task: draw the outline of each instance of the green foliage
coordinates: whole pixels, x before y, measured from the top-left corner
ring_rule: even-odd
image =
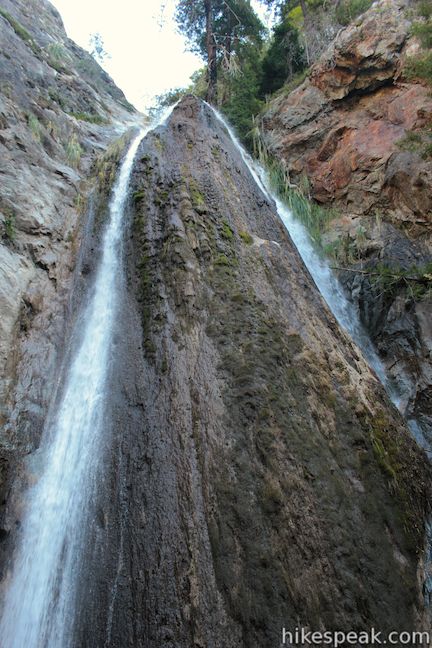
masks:
[[[324,252],[323,234],[325,233],[331,220],[337,217],[337,213],[332,209],[325,208],[310,199],[307,177],[303,179],[302,186],[296,187],[291,184],[282,165],[276,160],[267,160],[266,164],[268,171],[270,182],[274,190],[288,206],[296,218],[301,221],[306,228],[312,241],[318,250]]]
[[[418,38],[423,48],[432,48],[432,21],[429,20],[425,22],[417,22],[413,24],[412,29],[412,34]]]
[[[260,92],[262,96],[274,92],[284,85],[284,83],[292,79],[295,74],[303,70],[306,65],[304,50],[300,43],[298,30],[293,26],[288,18],[284,18],[282,22],[274,26],[272,39],[269,47],[263,59],[262,66],[262,78]]]
[[[162,109],[172,105],[176,103],[181,97],[191,92],[190,88],[173,88],[164,93],[160,94],[155,97],[155,106],[149,109],[148,114],[151,120],[152,119],[156,118],[158,114]]]
[[[244,231],[240,231],[239,234],[240,237],[246,245],[252,245],[253,243],[253,238],[249,232]]]
[[[0,8],[0,14],[10,25],[15,32],[32,50],[36,55],[40,55],[40,48],[34,41],[29,33],[12,15],[3,9]]]
[[[216,258],[214,262],[216,266],[230,266],[231,264],[230,260],[228,258],[225,254],[219,254]]]
[[[412,28],[412,32],[419,40],[421,45],[426,51],[410,57],[406,60],[404,72],[407,78],[423,80],[432,85],[432,22],[431,18],[432,14],[432,4],[431,0],[425,0],[420,2],[417,8],[417,12],[423,19],[422,21],[414,22]]]
[[[233,239],[234,235],[233,231],[227,221],[224,220],[222,224],[222,237],[226,239],[231,240]]]
[[[78,168],[80,160],[83,153],[83,150],[79,142],[76,134],[73,134],[68,141],[65,148],[68,161],[73,167]]]
[[[57,61],[61,62],[67,59],[70,59],[70,57],[66,51],[62,43],[57,41],[52,43],[48,47],[48,53],[51,58]]]
[[[414,151],[418,149],[418,147],[422,142],[422,138],[420,133],[412,131],[407,131],[405,135],[402,139],[397,142],[397,144],[401,149],[405,150]]]
[[[225,97],[221,109],[235,129],[243,142],[250,147],[251,143],[250,132],[253,126],[253,116],[260,112],[263,102],[259,99],[260,71],[260,58],[259,49],[255,46],[248,43],[241,51],[239,57],[240,72],[234,76],[224,75],[223,80],[223,91],[218,94]]]
[[[370,274],[371,282],[380,288],[383,293],[390,294],[395,294],[402,286],[406,289],[408,296],[417,301],[431,298],[432,294],[432,263],[428,263],[421,266],[412,266],[408,268],[404,268],[392,266],[385,264],[378,264],[370,269]]]
[[[425,129],[421,132],[417,131],[407,131],[403,138],[395,143],[402,149],[413,153],[417,153],[424,159],[429,159],[432,155],[432,147],[431,130],[430,129]]]
[[[191,84],[188,89],[188,93],[194,94],[194,95],[203,99],[205,98],[207,89],[207,69],[204,67],[192,74],[191,78]]]
[[[187,93],[187,89],[183,88],[174,88],[160,95],[157,95],[155,99],[158,107],[162,108],[170,106],[175,103],[183,96]]]
[[[405,67],[405,75],[410,79],[422,79],[432,86],[432,50],[423,54],[409,57],[406,62]]]
[[[5,218],[3,224],[4,232],[4,236],[9,242],[13,242],[15,238],[16,234],[15,224],[16,218],[14,211],[7,207],[4,211]]]
[[[343,0],[338,6],[336,10],[336,18],[338,22],[342,25],[347,25],[358,16],[364,12],[371,7],[373,0]]]
[[[96,61],[90,56],[86,56],[85,58],[77,59],[75,65],[78,72],[84,75],[94,82],[96,83],[100,81],[100,67]]]
[[[72,61],[70,56],[61,42],[54,42],[49,45],[47,50],[48,54],[48,61],[49,65],[55,69],[60,73],[67,72],[67,68],[65,64]]]
[[[137,203],[144,199],[144,198],[146,195],[146,190],[143,188],[134,192],[133,197],[134,202]]]
[[[426,144],[423,149],[422,154],[423,159],[427,160],[432,158],[432,142]]]
[[[32,135],[36,141],[40,141],[43,129],[43,127],[36,116],[32,113],[28,113],[26,117],[28,126],[31,131]]]
[[[219,62],[227,51],[232,52],[240,45],[250,39],[261,40],[265,30],[263,25],[253,10],[248,0],[230,0],[229,4],[223,0],[212,0],[213,37],[216,42]],[[178,0],[175,17],[180,31],[186,36],[190,50],[200,55],[205,59],[207,55],[206,36],[206,20],[205,3],[200,0]]]
[[[194,178],[190,178],[188,183],[189,187],[189,192],[191,197],[193,208],[200,208],[204,207],[205,203],[205,199],[198,186]]]
[[[427,20],[431,18],[432,16],[432,4],[431,0],[421,0],[418,4],[417,9],[417,13],[422,17]]]
[[[69,113],[72,117],[78,120],[100,125],[109,123],[107,119],[96,113],[73,112]]]
[[[207,63],[208,70],[206,95],[211,102],[215,102],[217,90],[217,77],[220,72],[233,76],[241,69],[242,59],[241,50],[250,45],[261,46],[265,29],[252,7],[249,0],[232,0],[228,3],[224,0],[213,0],[207,3],[200,0],[178,0],[176,10],[176,20],[180,30],[186,37],[190,50],[200,55]]]
[[[51,101],[57,103],[61,108],[67,112],[66,108],[66,104],[64,99],[57,88],[55,87],[49,87],[48,90],[48,95]]]
[[[281,91],[284,95],[288,95],[301,85],[307,77],[309,72],[308,68],[303,70],[303,71],[296,74],[293,78],[283,85]]]

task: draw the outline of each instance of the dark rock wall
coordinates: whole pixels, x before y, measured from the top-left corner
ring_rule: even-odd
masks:
[[[429,497],[429,470],[426,460],[357,351],[330,315],[270,203],[261,195],[226,133],[205,106],[187,97],[174,112],[168,124],[147,138],[140,149],[133,178],[130,221],[126,234],[126,275],[113,347],[111,382],[98,494],[91,508],[87,550],[77,565],[80,582],[76,614],[76,645],[87,647],[222,648],[278,645],[281,627],[303,623],[315,628],[344,629],[376,627],[409,630],[425,623],[421,592],[425,519]],[[3,0],[0,7],[0,217],[2,238],[0,248],[0,398],[1,587],[7,585],[7,556],[17,540],[23,487],[28,479],[25,457],[36,449],[54,387],[59,383],[69,329],[94,277],[111,186],[130,135],[106,150],[109,143],[132,114],[121,92],[85,53],[68,40],[57,12],[44,0]],[[17,487],[9,493],[11,466]]]
[[[358,628],[409,629],[422,624],[423,606],[417,572],[423,558],[424,526],[429,489],[429,470],[425,457],[412,440],[404,424],[359,355],[326,308],[272,206],[263,197],[220,124],[200,101],[188,97],[176,108],[168,124],[147,137],[140,148],[133,179],[133,205],[128,247],[128,288],[121,313],[111,392],[114,449],[105,485],[109,487],[101,512],[105,530],[95,553],[107,557],[102,568],[89,558],[93,588],[84,595],[80,645],[126,646],[205,648],[278,645],[282,626],[306,625],[334,629]],[[114,594],[109,614],[102,623],[99,593],[105,601],[108,584]]]

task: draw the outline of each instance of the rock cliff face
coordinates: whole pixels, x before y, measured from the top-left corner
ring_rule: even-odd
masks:
[[[430,493],[430,465],[356,349],[329,313],[274,209],[257,187],[223,127],[204,104],[188,96],[175,110],[167,125],[146,138],[140,148],[133,177],[129,224],[125,227],[126,283],[114,339],[104,456],[104,473],[93,506],[87,551],[76,563],[81,578],[76,611],[75,645],[84,647],[209,648],[273,647],[280,643],[282,626],[346,630],[354,629],[410,630],[427,624],[423,598],[425,529]],[[25,479],[19,460],[28,453],[32,461],[64,351],[62,343],[98,261],[108,195],[129,136],[107,148],[109,140],[134,117],[121,94],[89,57],[66,38],[58,15],[47,2],[3,1],[0,10],[0,115],[2,244],[0,248],[0,282],[2,382],[2,470],[12,465],[19,484]],[[2,502],[8,505],[0,535],[2,589],[8,585],[5,556],[13,545],[20,520],[19,487],[10,498],[3,479]],[[87,210],[82,206],[92,185],[83,181],[91,176],[98,180]]]
[[[174,111],[167,125],[147,137],[140,147],[133,180],[133,204],[128,241],[128,290],[124,293],[110,395],[114,444],[105,492],[101,499],[86,566],[90,575],[83,585],[77,644],[87,646],[122,646],[219,648],[280,645],[282,625],[334,629],[362,628],[408,629],[422,625],[423,603],[417,573],[422,561],[429,478],[428,463],[355,348],[339,328],[325,306],[274,210],[258,189],[224,129],[204,103],[186,97]]]
[[[362,271],[341,273],[341,278],[353,300],[358,304],[360,315],[382,355],[388,370],[399,382],[405,397],[404,407],[408,417],[417,417],[426,429],[431,430],[432,332],[430,326],[431,302],[423,286],[395,280],[389,289],[364,271],[379,266],[397,272],[413,268],[412,274],[427,267],[431,260],[431,198],[432,162],[422,157],[421,147],[409,146],[410,139],[421,139],[432,120],[432,101],[429,89],[419,83],[409,82],[402,76],[405,58],[417,50],[419,45],[409,36],[411,23],[407,18],[408,2],[380,0],[354,24],[341,31],[331,46],[311,69],[309,78],[289,95],[282,94],[273,101],[263,119],[264,138],[270,152],[285,164],[292,180],[298,182],[303,175],[309,178],[312,196],[317,202],[335,207],[340,215],[332,222],[326,242],[336,258],[336,265]]]
[[[0,420],[2,428],[0,440],[0,470],[6,471],[9,462],[37,447],[41,430],[60,360],[72,281],[72,274],[83,229],[82,221],[91,184],[89,180],[94,160],[134,117],[134,111],[121,92],[91,57],[68,39],[57,11],[45,0],[2,0],[0,4],[0,361]],[[99,166],[97,170],[102,179],[107,168]]]

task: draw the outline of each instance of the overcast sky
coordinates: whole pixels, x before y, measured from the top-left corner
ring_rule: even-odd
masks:
[[[176,0],[122,0],[119,4],[106,0],[50,0],[60,12],[68,35],[80,45],[88,50],[89,36],[96,32],[101,34],[106,51],[110,54],[110,58],[105,60],[104,66],[127,97],[138,108],[143,110],[150,105],[153,97],[171,88],[187,85],[191,74],[202,66],[203,62],[196,56],[186,51],[185,40],[178,34],[173,17]],[[263,9],[256,0],[251,1],[264,17]]]

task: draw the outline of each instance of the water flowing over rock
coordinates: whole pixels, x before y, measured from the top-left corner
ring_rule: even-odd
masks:
[[[57,381],[66,332],[74,267],[84,229],[82,221],[92,184],[90,177],[94,161],[130,122],[136,121],[135,110],[127,102],[123,94],[89,54],[68,39],[57,10],[46,0],[2,0],[0,10],[0,360],[0,422],[2,429],[0,440],[0,493],[7,493],[9,468],[15,473],[21,471],[21,459],[38,446],[50,398]],[[16,519],[3,511],[5,498],[1,495],[4,539],[14,527]]]
[[[421,566],[430,468],[401,418],[347,336],[339,328],[316,289],[276,212],[254,181],[231,140],[210,109],[192,97],[181,102],[166,125],[149,136],[140,146],[133,178],[133,207],[127,249],[128,292],[124,294],[112,385],[110,389],[115,448],[100,503],[103,536],[96,527],[87,559],[91,576],[82,585],[79,645],[99,645],[106,630],[100,601],[109,602],[109,646],[275,646],[280,639],[281,627],[301,622],[312,627],[406,629],[422,625],[423,603],[416,572]]]
[[[404,150],[404,138],[412,132],[421,134],[432,119],[432,100],[427,87],[404,78],[404,60],[419,48],[411,36],[412,8],[409,13],[408,2],[380,0],[359,19],[340,32],[332,44],[310,71],[309,77],[300,87],[288,94],[282,92],[271,103],[263,119],[263,136],[270,153],[283,162],[293,182],[300,182],[307,175],[313,199],[338,211],[323,241],[343,260],[333,265],[349,268],[340,277],[379,351],[389,373],[399,384],[404,397],[403,408],[407,417],[419,420],[427,439],[426,444],[432,442],[432,413],[430,405],[432,392],[431,331],[426,321],[430,319],[431,301],[418,299],[403,280],[387,291],[364,271],[385,267],[398,272],[426,268],[432,261],[430,230],[432,209],[431,195],[432,161],[422,158],[421,150]]]
[[[3,0],[0,15],[0,203],[2,238],[0,249],[0,334],[2,429],[0,440],[0,601],[3,617],[0,634],[1,648],[82,647],[89,648],[272,648],[280,644],[282,627],[306,626],[312,629],[406,631],[430,627],[425,601],[426,532],[430,505],[431,467],[359,350],[329,311],[278,215],[275,204],[258,186],[233,140],[213,110],[194,97],[185,97],[163,124],[132,149],[136,128],[117,136],[138,118],[119,90],[92,59],[66,37],[58,14],[46,0]],[[331,89],[344,100],[362,101],[366,80],[382,93],[398,64],[389,49],[405,47],[389,17],[387,45],[378,42],[371,23],[362,56],[368,56],[378,71],[359,65],[362,73]],[[128,152],[136,161],[131,171],[129,200],[124,184],[110,268],[112,281],[98,291],[113,214],[108,208],[113,187],[120,185]],[[304,85],[302,103],[285,118],[301,128],[309,109],[318,120],[337,108],[316,82]],[[406,167],[395,155],[386,170],[390,196],[402,191]],[[96,362],[78,364],[98,351],[104,373],[95,377],[93,392],[85,381],[95,375]],[[88,427],[72,425],[83,402],[89,408]],[[416,312],[426,334],[429,324],[426,308]],[[58,538],[52,532],[56,504],[61,518]],[[40,510],[30,505],[41,491],[47,495]],[[357,57],[360,49],[347,34],[343,36]],[[40,575],[51,558],[48,583]],[[400,312],[393,307],[395,330]],[[340,52],[337,66],[347,67]],[[71,375],[76,389],[70,397]]]

